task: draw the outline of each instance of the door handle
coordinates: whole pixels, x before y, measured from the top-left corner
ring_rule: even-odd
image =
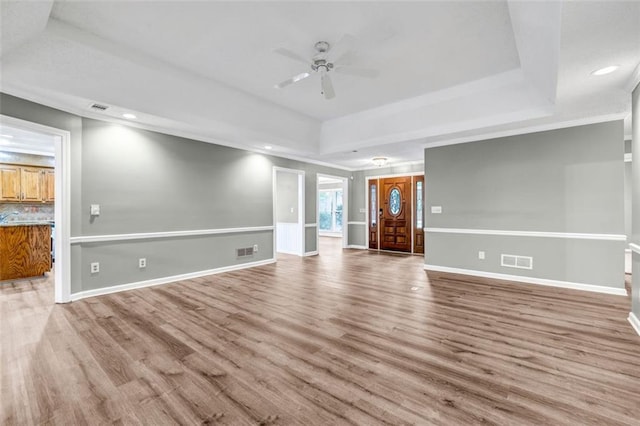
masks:
[[[383,210],[381,207],[379,210],[379,217],[382,218],[383,216]]]

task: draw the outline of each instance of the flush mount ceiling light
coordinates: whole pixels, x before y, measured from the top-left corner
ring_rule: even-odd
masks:
[[[269,145],[265,145],[267,146],[264,146],[264,149],[268,150],[272,150],[273,148],[273,147]]]
[[[385,165],[387,163],[388,159],[389,158],[383,157],[376,157],[372,159],[372,161],[377,167],[381,167]]]
[[[601,76],[604,75],[609,74],[617,70],[620,67],[617,65],[612,65],[594,71],[590,74],[597,76]]]
[[[127,119],[135,119],[137,118],[136,115],[135,115],[131,113],[125,113],[121,115],[123,116],[123,117]]]

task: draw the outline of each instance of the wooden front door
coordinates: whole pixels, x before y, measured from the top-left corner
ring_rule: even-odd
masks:
[[[378,179],[371,179],[368,184],[369,212],[369,221],[368,225],[369,239],[369,249],[378,249],[378,224],[379,220],[378,193]]]
[[[385,250],[390,250],[407,252],[411,252],[411,234],[412,224],[411,220],[412,214],[411,199],[412,195],[411,188],[411,177],[397,177],[380,179],[380,206],[382,213],[380,216],[380,249]]]

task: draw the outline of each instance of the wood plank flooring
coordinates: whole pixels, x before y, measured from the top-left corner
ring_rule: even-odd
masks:
[[[303,258],[280,256],[277,264],[83,300],[65,305],[53,305],[53,285],[45,280],[0,284],[1,425],[48,424],[86,424],[371,425],[386,424],[451,425],[474,424],[526,425],[640,425],[640,339],[627,322],[629,298],[424,271],[421,257],[339,249],[339,240],[322,239],[320,256]]]

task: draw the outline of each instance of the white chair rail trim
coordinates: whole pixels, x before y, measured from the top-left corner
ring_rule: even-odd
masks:
[[[439,228],[429,227],[424,229],[425,232],[436,233],[464,234],[486,235],[507,236],[532,237],[554,238],[575,239],[600,240],[615,241],[626,241],[626,235],[614,234],[577,233],[552,232],[536,231],[524,231],[502,230],[472,229],[448,228]]]
[[[121,234],[86,236],[70,237],[70,243],[73,244],[120,241],[145,239],[168,238],[224,234],[261,232],[274,230],[274,226],[258,226],[256,227],[222,228],[216,229],[193,230],[160,232]]]

